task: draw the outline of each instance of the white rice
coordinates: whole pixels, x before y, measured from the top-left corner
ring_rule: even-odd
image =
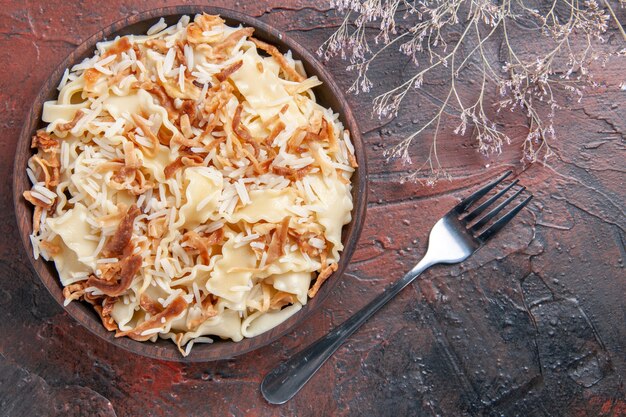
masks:
[[[200,211],[204,209],[213,199],[213,196],[209,195],[202,200],[200,202],[196,207],[196,211]]]
[[[193,292],[196,299],[197,304],[199,304],[199,306],[202,302],[201,296],[200,295],[199,288],[196,282],[194,281],[192,284]]]
[[[29,166],[26,170],[28,176],[30,181],[32,184],[36,184],[37,182],[37,180],[31,168]],[[64,141],[63,143],[65,143]]]
[[[175,58],[175,50],[172,48],[170,48],[167,53],[163,61],[163,65],[162,70],[164,74],[168,73],[172,70]]]
[[[163,270],[167,275],[170,279],[174,278],[176,275],[174,268],[171,264],[168,258],[162,258],[160,261],[161,266]]]
[[[205,82],[201,91],[200,96],[198,100],[199,103],[203,103],[206,98],[210,82]],[[211,116],[214,116],[212,113]]]
[[[147,329],[140,333],[141,336],[145,336],[159,333],[164,330],[161,328],[154,328],[150,329]]]
[[[63,141],[61,144],[61,156],[60,160],[61,164],[61,167],[63,171],[69,169],[70,165],[70,152],[69,145],[67,141]]]
[[[33,235],[32,234],[28,236],[30,240],[33,248],[33,256],[36,261],[39,258],[40,252],[39,240]]]
[[[59,90],[60,92],[67,83],[69,79],[69,68],[66,68],[64,72],[61,80],[57,88],[58,92]]]
[[[267,251],[264,251],[262,254],[259,264],[258,268],[261,269],[262,269],[265,267],[268,255]]]
[[[265,244],[260,242],[258,242],[254,241],[250,243],[250,245],[253,249],[254,248],[261,250],[264,250],[265,248]]]
[[[149,37],[156,34],[162,31],[167,28],[167,24],[166,24],[164,19],[162,16],[159,21],[149,28],[146,33]]]
[[[179,30],[184,27],[185,27],[190,23],[191,17],[188,15],[183,15],[179,20],[179,21],[177,24],[177,29]]]
[[[146,198],[146,194],[141,194],[138,198],[136,204],[138,208],[140,208],[142,207],[144,203]]]
[[[139,145],[140,144],[142,146],[147,148],[150,149],[154,147],[154,144],[150,141],[149,141],[143,136],[139,135],[135,135],[135,139]]]
[[[209,233],[213,232],[223,227],[225,223],[225,220],[221,219],[217,221],[215,221],[205,226],[203,230],[204,232]]]
[[[147,216],[147,220],[152,220],[156,218],[165,216],[169,214],[169,210],[168,209],[164,209],[155,212]]]
[[[186,68],[184,65],[180,65],[178,72],[178,84],[181,91],[182,92],[184,93],[185,91],[185,80],[184,76]]]
[[[196,338],[195,337],[194,342],[195,344],[204,343],[211,343],[215,342],[210,338],[205,336],[201,336]]]
[[[97,260],[96,263],[101,264],[111,263],[115,263],[119,261],[118,258],[101,258]]]
[[[234,183],[234,185],[240,200],[244,206],[250,204],[251,201],[245,186],[241,179]]]
[[[156,300],[161,303],[164,308],[166,308],[179,296],[182,291],[178,289],[177,289],[169,295],[166,299],[159,298]]]
[[[238,242],[234,244],[234,247],[237,248],[245,245],[260,237],[260,235],[253,233],[254,234],[247,235],[241,238],[240,238]]]
[[[35,184],[32,189],[38,193],[46,197],[51,201],[57,197],[56,193],[53,192],[41,185],[37,184]]]
[[[52,200],[49,198],[45,196],[40,193],[35,191],[31,191],[31,196],[36,199],[48,205],[52,204]]]
[[[86,58],[79,64],[73,66],[71,70],[71,72],[78,73],[90,68],[93,68],[93,66],[97,61],[100,57],[96,55],[90,58]]]
[[[126,122],[124,118],[119,118],[106,130],[105,131],[104,136],[107,138],[111,138],[122,130]]]
[[[318,249],[324,249],[325,245],[325,244],[324,240],[314,237],[313,237],[309,239],[308,243],[312,246]]]
[[[187,66],[187,67],[191,72],[193,70],[194,66],[194,53],[192,48],[190,45],[186,44],[184,47],[184,53]]]

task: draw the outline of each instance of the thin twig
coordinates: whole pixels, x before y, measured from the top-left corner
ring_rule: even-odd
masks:
[[[616,15],[608,0],[604,0],[604,2],[609,11],[609,12],[617,25],[618,28],[621,33],[624,40],[626,41],[626,32],[623,27]]]

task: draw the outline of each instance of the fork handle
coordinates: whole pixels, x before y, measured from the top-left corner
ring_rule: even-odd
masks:
[[[261,392],[268,402],[275,404],[283,404],[294,396],[308,381],[325,362],[340,346],[352,334],[376,312],[421,274],[425,270],[437,262],[430,261],[426,255],[418,264],[401,279],[387,287],[384,292],[377,297],[339,326],[272,370],[264,379],[261,385]]]

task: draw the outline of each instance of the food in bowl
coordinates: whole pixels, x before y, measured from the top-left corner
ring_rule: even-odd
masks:
[[[342,249],[341,228],[352,220],[351,176],[357,166],[350,135],[333,111],[318,104],[312,89],[321,83],[315,76],[308,78],[300,61],[253,37],[253,28],[228,26],[219,16],[206,15],[186,16],[169,28],[162,19],[144,35],[121,37],[97,44],[96,54],[64,72],[57,100],[44,103],[41,120],[48,125],[34,134],[31,146],[37,151],[28,161],[27,173],[33,185],[23,196],[34,206],[32,242],[34,256],[55,262],[67,304],[78,299],[92,304],[106,329],[139,341],[172,339],[185,356],[195,343],[210,343],[216,337],[237,341],[263,333],[298,312],[336,269]]]

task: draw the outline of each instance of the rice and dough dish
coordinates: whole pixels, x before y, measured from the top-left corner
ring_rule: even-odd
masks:
[[[312,89],[322,83],[306,75],[301,62],[254,37],[253,28],[228,26],[219,16],[205,15],[184,18],[169,28],[162,19],[144,35],[126,36],[98,43],[94,55],[64,72],[57,99],[44,104],[42,119],[46,126],[32,137],[33,154],[26,169],[33,187],[23,195],[34,207],[32,242],[34,256],[54,262],[67,304],[77,299],[92,304],[107,330],[140,341],[171,339],[185,356],[195,343],[209,343],[218,338],[240,341],[272,329],[302,308],[336,269],[343,246],[341,240],[342,227],[351,221],[352,202],[350,178],[357,165],[349,134],[333,111],[318,104]]]

